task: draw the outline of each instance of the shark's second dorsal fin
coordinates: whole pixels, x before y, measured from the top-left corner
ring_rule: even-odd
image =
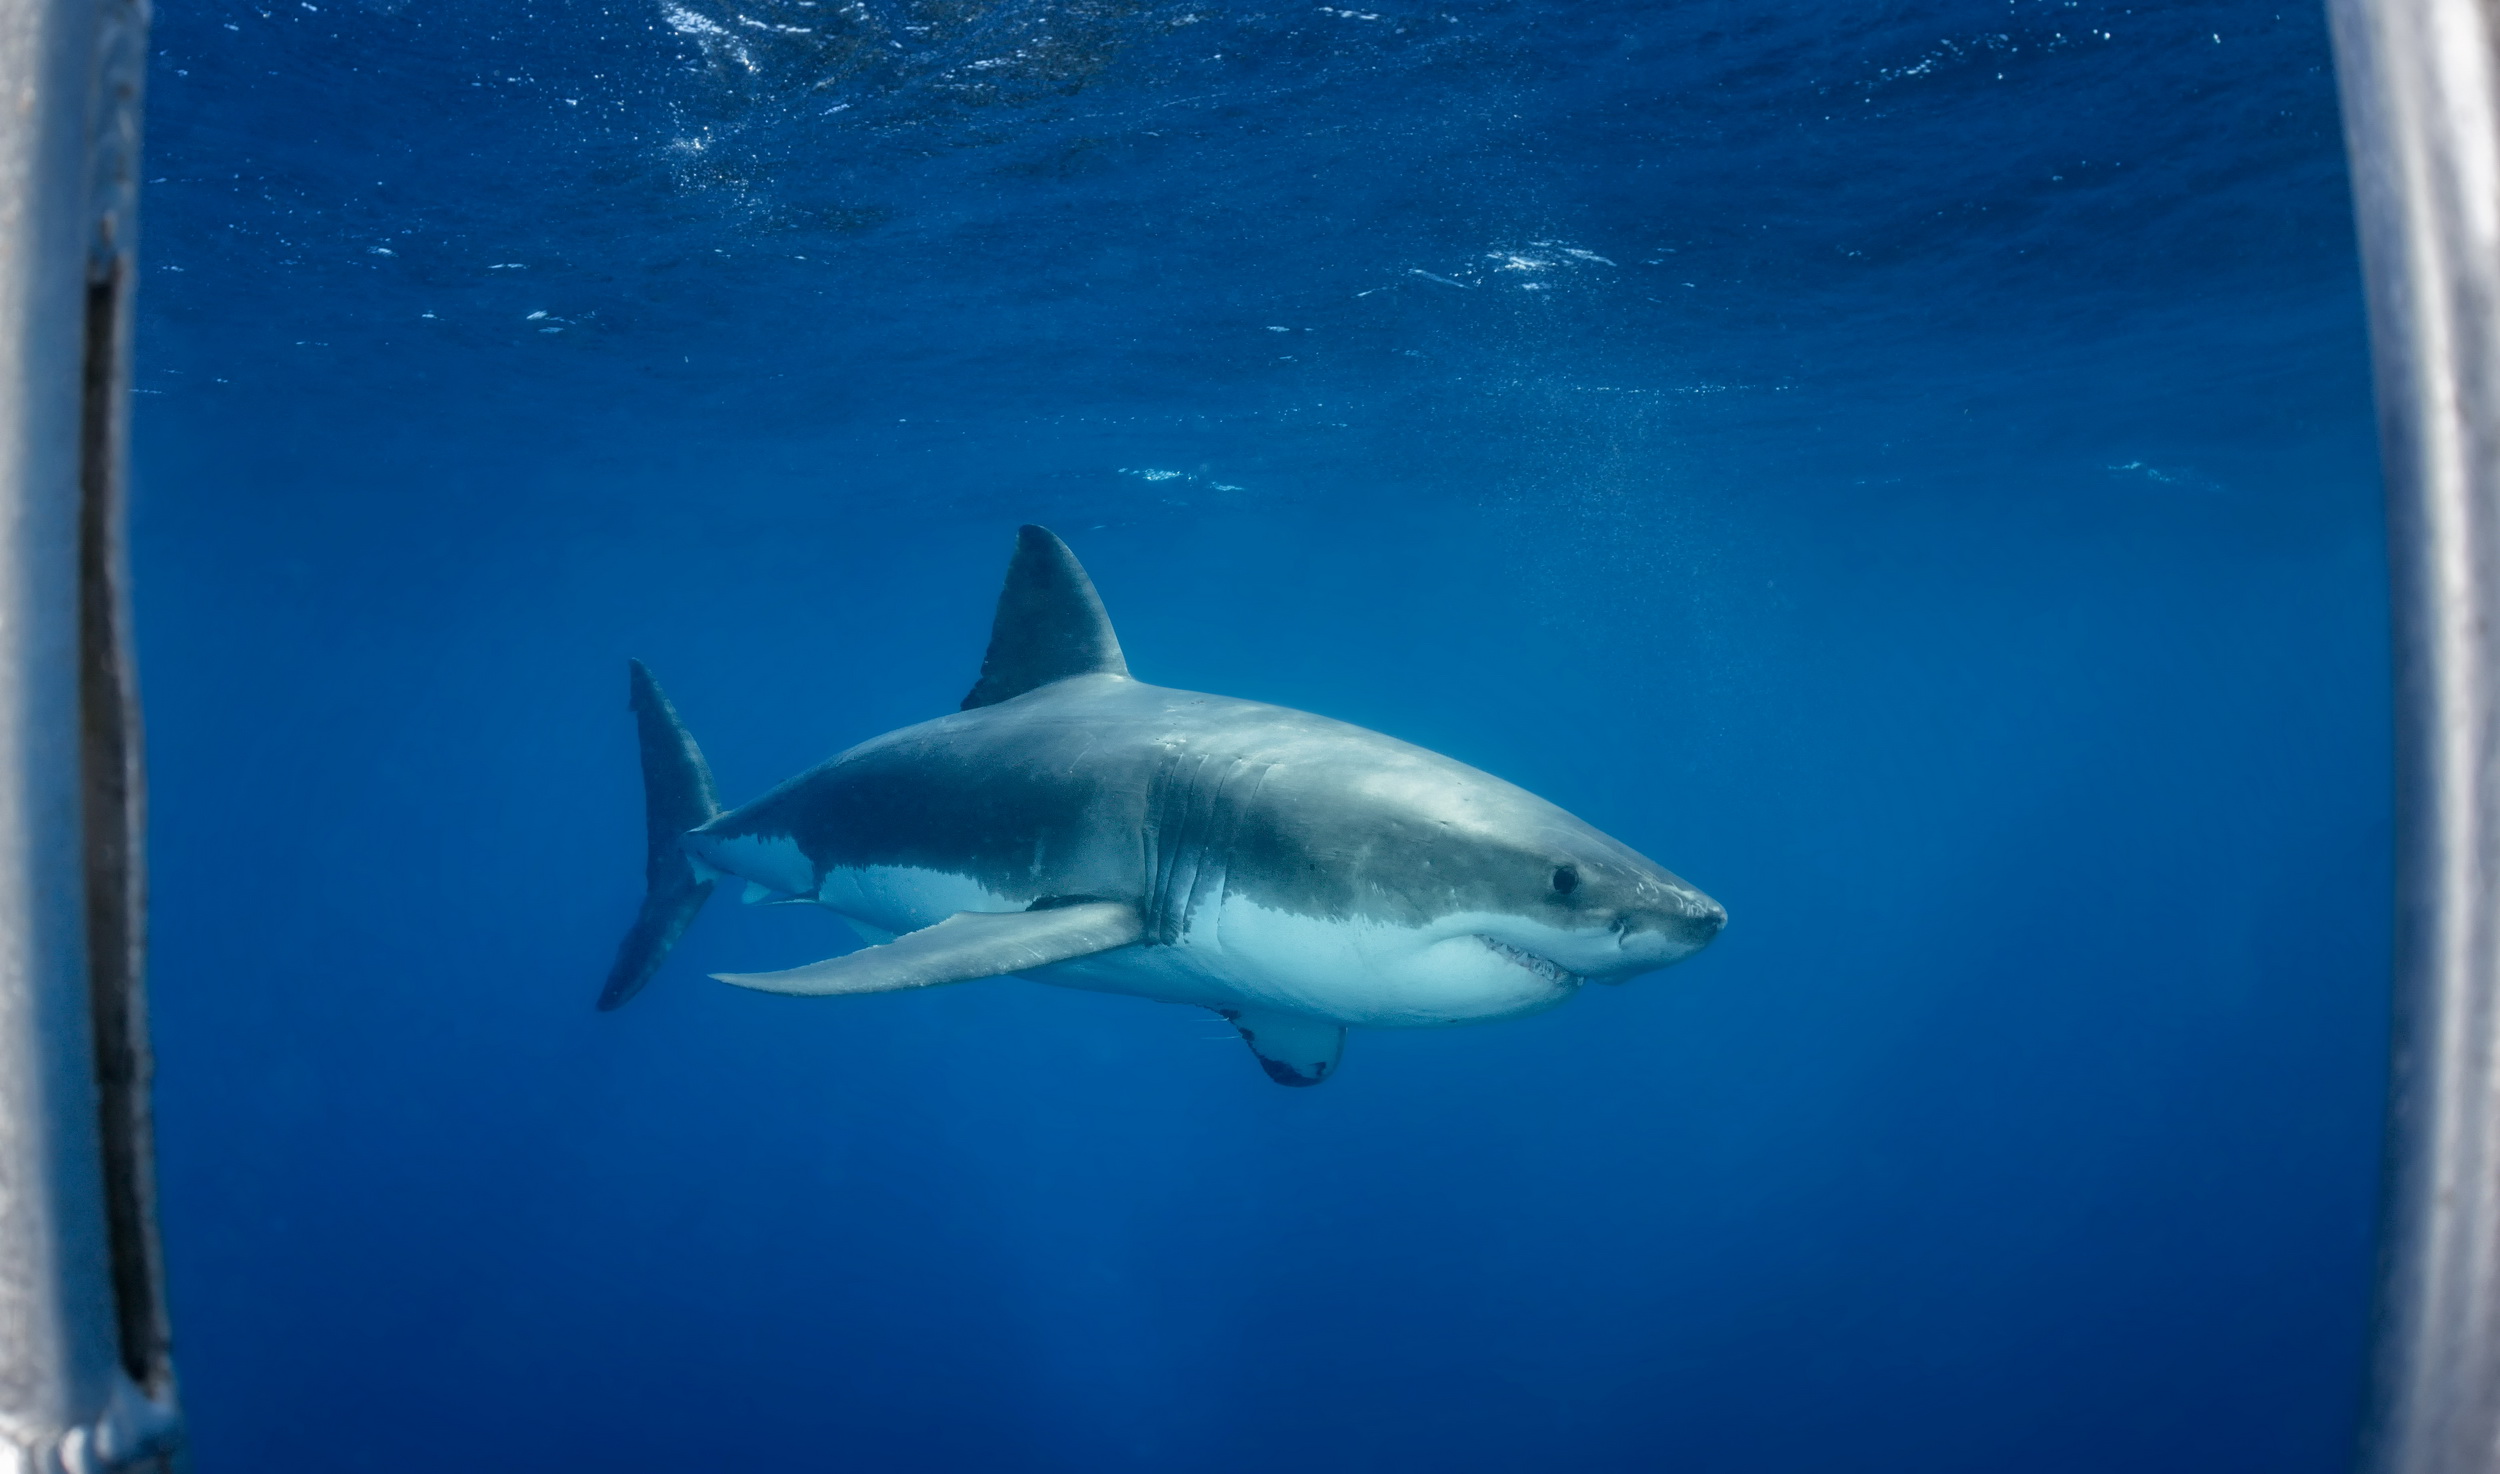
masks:
[[[1067,677],[1094,673],[1129,674],[1118,641],[1091,581],[1073,553],[1055,534],[1038,525],[1023,526],[998,602],[993,631],[978,682],[961,704],[967,710],[1001,702]]]

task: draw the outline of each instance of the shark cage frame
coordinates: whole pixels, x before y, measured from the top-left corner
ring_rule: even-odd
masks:
[[[2500,1469],[2500,7],[2491,0],[2329,0],[2372,330],[2390,551],[2396,690],[2396,865],[2394,1037],[2375,1369],[2360,1463],[2369,1474],[2492,1474]]]
[[[172,1474],[182,1454],[154,1214],[143,969],[142,791],[122,549],[130,297],[147,0],[0,0],[0,726],[0,1474]],[[2377,1355],[2361,1461],[2368,1474],[2500,1474],[2500,0],[2329,0],[2371,314],[2393,580],[2397,718],[2396,1014]]]
[[[145,0],[0,0],[0,1474],[171,1473],[182,1460],[154,1207],[144,980],[143,800],[123,547],[128,361],[140,115],[148,16]]]

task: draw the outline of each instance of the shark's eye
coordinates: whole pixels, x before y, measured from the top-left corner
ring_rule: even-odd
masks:
[[[1554,867],[1551,877],[1551,888],[1557,894],[1568,895],[1576,891],[1580,882],[1580,878],[1575,868],[1568,865]]]

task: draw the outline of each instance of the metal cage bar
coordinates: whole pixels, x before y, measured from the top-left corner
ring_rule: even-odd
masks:
[[[147,14],[144,0],[0,0],[0,1474],[86,1474],[175,1468],[180,1441],[153,1209],[143,973],[140,771],[122,546],[131,256]]]
[[[2488,0],[2329,0],[2371,318],[2387,504],[2396,649],[2398,827],[2394,1047],[2375,1377],[2361,1458],[2372,1474],[2483,1474],[2500,1470],[2500,120],[2494,10]]]

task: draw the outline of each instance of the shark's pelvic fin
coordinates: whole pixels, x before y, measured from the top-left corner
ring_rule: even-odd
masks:
[[[1346,1029],[1335,1022],[1292,1014],[1254,1010],[1224,1009],[1217,1011],[1232,1022],[1268,1076],[1282,1086],[1309,1086],[1321,1083],[1335,1071],[1341,1059]]]
[[[714,974],[720,981],[756,990],[802,996],[850,995],[905,990],[1010,974],[1135,944],[1143,934],[1143,919],[1135,906],[1113,902],[1082,902],[1014,913],[958,913],[936,924],[887,943],[795,969],[762,974]]]
[[[630,664],[630,705],[637,722],[646,804],[646,896],[636,920],[622,944],[596,1006],[603,1011],[621,1007],[648,982],[714,889],[714,879],[700,876],[679,841],[682,835],[720,813],[712,777],[702,754],[649,670],[638,660]]]
[[[1022,526],[997,606],[993,630],[978,682],[960,705],[966,710],[998,703],[1059,680],[1089,673],[1129,674],[1115,633],[1088,575],[1064,542],[1044,527]]]

